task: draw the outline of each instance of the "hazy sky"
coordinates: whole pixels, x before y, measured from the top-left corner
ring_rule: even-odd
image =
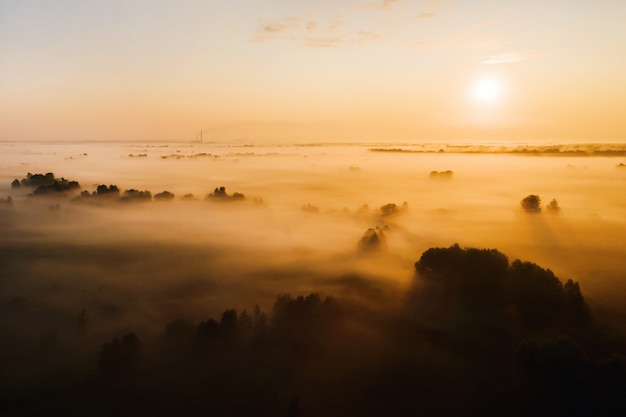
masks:
[[[193,140],[200,128],[206,129],[205,139],[220,141],[431,141],[450,140],[473,141],[526,140],[614,142],[626,142],[626,0],[423,1],[401,0],[40,0],[0,0],[0,140]]]

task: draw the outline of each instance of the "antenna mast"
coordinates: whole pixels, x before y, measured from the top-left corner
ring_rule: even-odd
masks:
[[[203,133],[209,131],[203,131],[202,128],[196,136],[196,141],[200,143],[204,142],[203,141]]]

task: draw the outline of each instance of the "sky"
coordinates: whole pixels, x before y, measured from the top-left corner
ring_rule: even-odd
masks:
[[[486,1],[338,0],[0,0],[0,141],[86,140],[193,141],[202,129],[204,141],[243,143],[306,142],[561,142],[626,142],[626,2],[622,0]]]

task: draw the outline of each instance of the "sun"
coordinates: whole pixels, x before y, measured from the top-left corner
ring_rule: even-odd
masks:
[[[500,95],[501,91],[501,86],[496,80],[492,79],[485,78],[478,81],[474,88],[474,94],[477,99],[484,102],[490,102],[496,99]]]

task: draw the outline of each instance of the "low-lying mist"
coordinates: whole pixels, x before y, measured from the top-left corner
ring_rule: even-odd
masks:
[[[160,338],[167,323],[181,318],[197,324],[232,308],[271,312],[278,294],[329,296],[384,320],[406,308],[406,297],[422,285],[416,281],[414,263],[430,247],[448,247],[457,242],[461,247],[496,248],[513,260],[518,258],[550,269],[563,281],[577,281],[590,307],[605,315],[613,326],[624,327],[622,301],[626,295],[625,247],[622,241],[626,231],[626,170],[621,157],[548,156],[390,152],[372,152],[365,146],[232,146],[209,144],[38,144],[0,143],[0,325],[3,342],[0,378],[28,377],[64,365],[86,366],[105,341],[134,331],[144,342]],[[50,174],[80,183],[79,189],[34,193],[37,188],[21,181],[30,174]],[[353,319],[349,328],[374,347],[385,338]],[[519,203],[527,195],[541,196],[541,211],[526,212]],[[120,192],[111,198],[97,193],[100,185],[115,185]],[[150,199],[132,199],[126,190],[150,191]],[[557,199],[559,210],[548,210],[548,202]],[[174,198],[155,198],[167,190]],[[230,198],[240,192],[245,198]]]

